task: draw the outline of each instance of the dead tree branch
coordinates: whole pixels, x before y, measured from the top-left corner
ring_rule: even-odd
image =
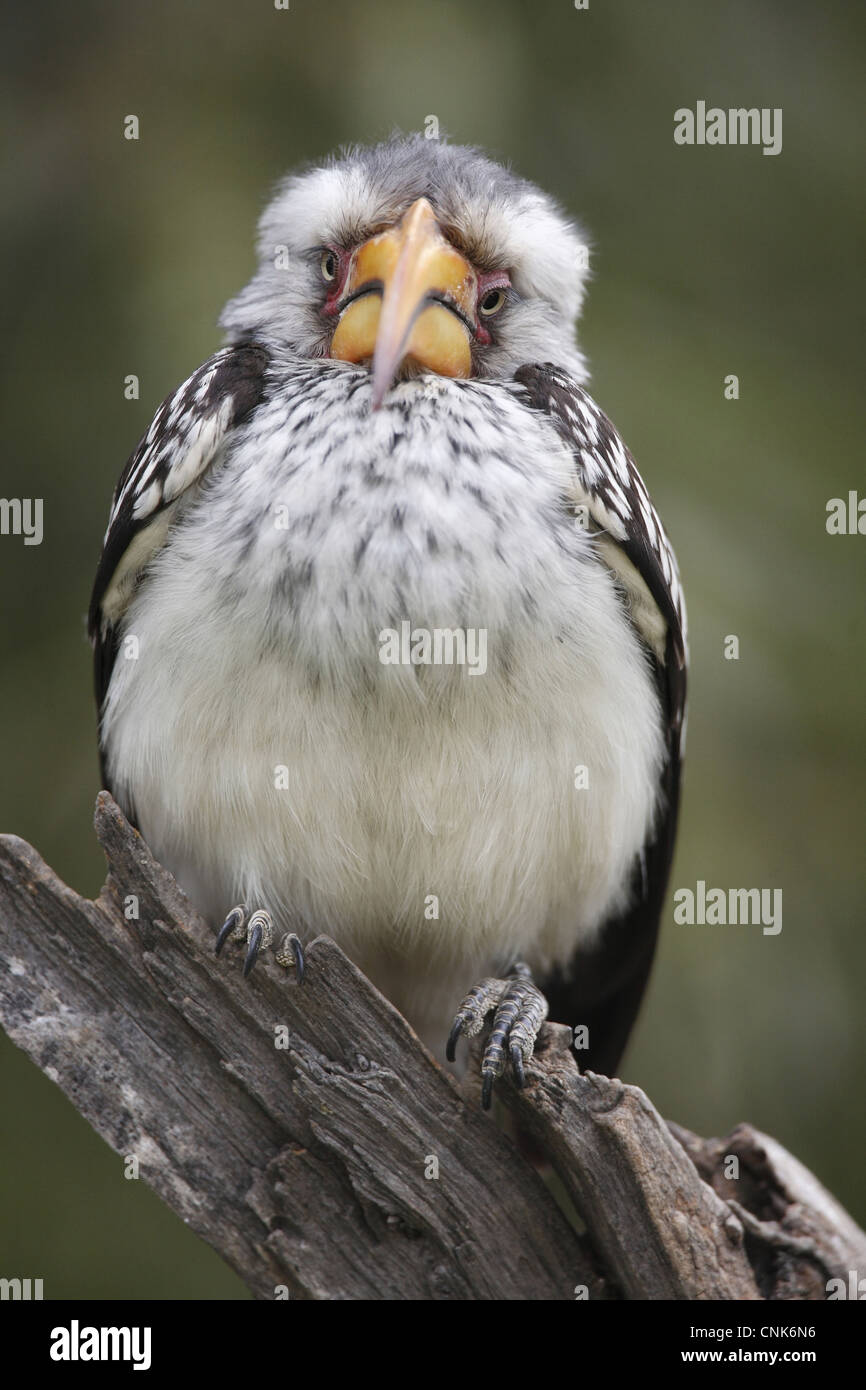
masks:
[[[104,792],[97,801],[96,828],[110,867],[98,900],[83,899],[63,884],[30,846],[13,836],[0,837],[0,1019],[9,1035],[64,1092],[118,1155],[138,1157],[141,1175],[173,1210],[220,1253],[258,1297],[273,1298],[282,1286],[294,1297],[321,1299],[571,1299],[575,1298],[690,1299],[822,1298],[827,1280],[866,1266],[866,1238],[817,1181],[775,1142],[741,1125],[727,1141],[703,1140],[664,1123],[640,1090],[577,1071],[565,1028],[546,1028],[522,1093],[503,1087],[506,1102],[558,1173],[587,1230],[579,1236],[533,1168],[428,1054],[404,1020],[329,939],[320,937],[309,947],[307,976],[301,989],[271,960],[244,983],[236,959],[214,959],[213,934]],[[726,1178],[730,1154],[737,1155],[748,1181]]]

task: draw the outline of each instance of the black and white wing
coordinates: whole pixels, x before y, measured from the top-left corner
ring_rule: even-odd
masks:
[[[686,697],[687,644],[685,607],[674,553],[634,461],[607,417],[580,386],[554,365],[544,364],[522,367],[515,376],[528,403],[548,418],[574,454],[575,474],[573,503],[596,539],[597,550],[614,575],[626,609],[652,662],[665,722],[667,753],[660,791],[660,810],[652,839],[635,865],[631,905],[619,918],[610,920],[592,946],[579,948],[568,967],[539,982],[549,1002],[551,1020],[589,1028],[589,1050],[579,1054],[582,1067],[610,1075],[615,1071],[636,1018],[652,963],[673,853],[678,812]]]
[[[263,398],[268,357],[265,349],[253,344],[224,348],[208,360],[160,405],[147,432],[127,462],[115,491],[89,609],[88,630],[94,649],[95,692],[100,717],[117,653],[119,624],[142,577],[164,542],[181,499],[219,458],[233,430],[247,418]]]

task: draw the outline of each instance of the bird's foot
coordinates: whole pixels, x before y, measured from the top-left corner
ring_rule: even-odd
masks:
[[[261,909],[253,912],[247,919],[247,908],[241,904],[232,909],[218,934],[215,946],[215,954],[220,954],[227,940],[245,941],[247,946],[242,973],[246,978],[255,965],[260,952],[272,945],[275,936],[272,918],[269,913]],[[298,936],[293,933],[287,933],[274,953],[277,963],[285,967],[296,969],[298,984],[303,980],[305,961],[302,944]]]
[[[529,966],[518,961],[507,979],[487,977],[466,996],[454,1020],[446,1048],[447,1060],[454,1061],[456,1044],[461,1034],[470,1039],[480,1033],[489,1014],[494,1013],[491,1031],[482,1059],[482,1104],[485,1110],[490,1107],[494,1081],[504,1073],[509,1058],[516,1085],[521,1088],[525,1083],[524,1064],[532,1055],[537,1034],[547,1015],[548,1005],[543,994],[532,981]]]

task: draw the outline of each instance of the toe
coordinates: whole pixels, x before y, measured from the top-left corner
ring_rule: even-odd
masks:
[[[246,915],[246,909],[244,905],[238,905],[233,908],[227,917],[217,936],[215,946],[215,954],[219,955],[229,937],[242,926]]]
[[[285,935],[279,948],[275,953],[276,962],[286,968],[295,968],[297,976],[297,980],[299,984],[303,982],[305,971],[305,957],[303,947],[299,937],[294,932]]]
[[[482,1029],[486,1018],[496,1007],[503,993],[507,988],[507,982],[493,977],[488,977],[483,980],[466,995],[455,1017],[446,1046],[446,1060],[454,1062],[457,1042],[461,1034],[469,1038],[476,1036]]]
[[[248,947],[243,966],[243,974],[246,979],[256,964],[260,950],[269,946],[273,936],[273,930],[270,917],[267,912],[260,910],[254,913],[249,921],[247,932],[247,943]]]

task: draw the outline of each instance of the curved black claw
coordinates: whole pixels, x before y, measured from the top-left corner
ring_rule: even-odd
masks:
[[[261,924],[257,924],[251,931],[248,946],[243,965],[243,974],[244,978],[248,977],[255,965],[257,960],[262,941],[263,931]]]
[[[279,964],[288,968],[294,968],[296,972],[298,985],[303,982],[305,970],[305,958],[302,944],[298,936],[294,933],[289,933],[284,937],[280,947],[276,953],[276,959]]]
[[[456,1045],[463,1031],[463,1025],[462,1010],[456,1017],[450,1031],[446,1046],[446,1059],[450,1062],[454,1062],[456,1055]]]
[[[273,936],[273,929],[269,914],[262,910],[257,910],[250,918],[247,930],[247,939],[248,947],[243,966],[243,973],[244,979],[248,977],[255,965],[261,949],[269,945]]]
[[[305,959],[302,945],[298,937],[293,935],[293,948],[296,959],[296,965],[297,979],[299,984],[303,982],[305,970]]]
[[[494,1077],[491,1071],[483,1075],[482,1082],[481,1103],[484,1110],[489,1110],[491,1105]]]
[[[454,1020],[446,1046],[446,1056],[449,1061],[454,1061],[457,1040],[463,1034],[471,1038],[479,1033],[490,1013],[494,1015],[490,1034],[481,1063],[482,1090],[481,1101],[485,1111],[490,1108],[495,1080],[502,1075],[509,1059],[516,1087],[525,1087],[525,1063],[532,1055],[536,1036],[547,1014],[548,1006],[543,994],[532,982],[529,968],[519,961],[508,980],[486,978],[467,995]]]
[[[246,915],[246,909],[244,905],[238,905],[232,909],[218,934],[215,945],[215,953],[218,957],[231,934],[242,926]]]

